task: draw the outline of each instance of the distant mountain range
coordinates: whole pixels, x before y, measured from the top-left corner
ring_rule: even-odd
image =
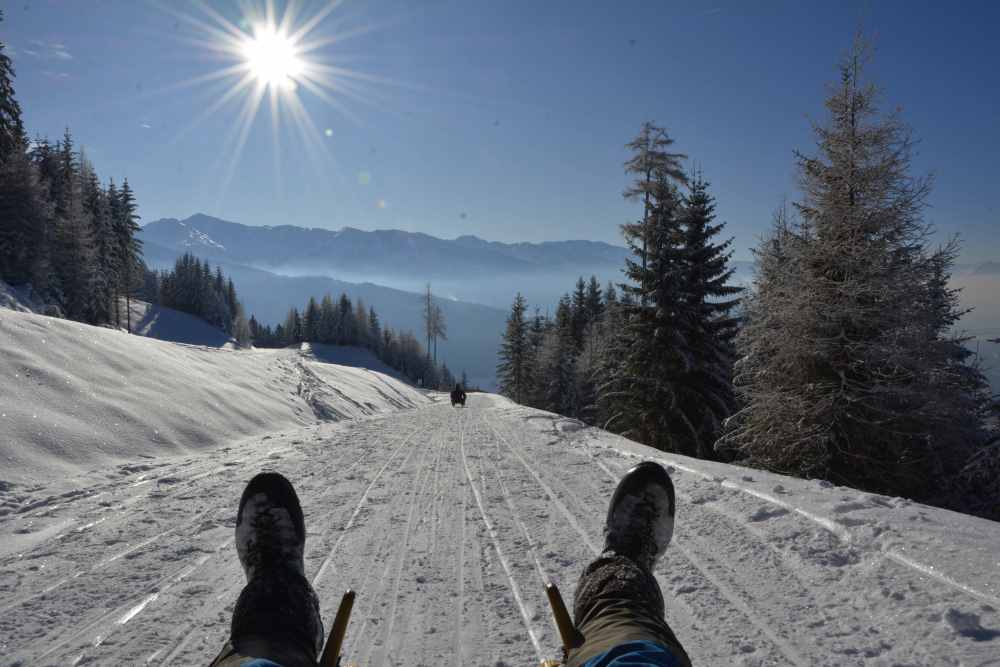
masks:
[[[233,279],[240,297],[248,311],[264,324],[282,323],[290,307],[302,308],[310,296],[320,298],[327,293],[337,296],[343,292],[356,302],[360,297],[367,305],[375,307],[384,325],[400,330],[412,330],[420,338],[422,327],[422,302],[419,294],[368,283],[352,283],[321,276],[284,276],[213,257],[209,262],[221,266],[224,272]],[[449,334],[447,341],[438,341],[438,359],[445,360],[457,376],[464,369],[472,382],[486,388],[495,388],[496,354],[506,316],[504,311],[479,304],[443,299],[439,302],[444,312]],[[172,268],[175,259],[186,251],[167,248],[145,238],[144,243],[144,259],[150,267],[156,269]],[[198,247],[188,247],[191,252],[200,257],[208,257]]]
[[[337,231],[289,226],[248,226],[198,214],[184,220],[162,219],[146,224],[141,233],[142,240],[173,251],[191,251],[198,256],[243,265],[286,276],[323,276],[356,283],[369,282],[419,293],[429,281],[436,293],[445,297],[507,308],[518,290],[532,303],[545,307],[555,303],[561,293],[571,290],[576,277],[595,275],[604,282],[619,279],[628,249],[596,241],[569,241],[509,244],[482,240],[474,236],[462,236],[449,241],[425,234],[394,230],[365,231],[348,227]]]
[[[439,353],[456,372],[465,369],[472,379],[486,387],[493,387],[497,347],[508,309],[516,292],[521,292],[532,306],[552,311],[560,295],[571,290],[577,277],[595,275],[604,284],[611,280],[620,283],[628,249],[596,241],[570,241],[506,244],[464,235],[452,240],[399,230],[309,229],[292,226],[248,226],[197,213],[185,220],[163,219],[147,224],[141,232],[147,262],[160,269],[171,265],[185,251],[219,264],[232,276],[247,307],[263,322],[278,323],[293,305],[301,307],[310,296],[344,292],[375,306],[393,328],[422,330],[420,295],[428,281],[441,300],[449,323],[449,341],[439,344]],[[963,288],[962,305],[975,308],[958,326],[978,335],[995,335],[1000,304],[995,303],[996,279],[1000,274],[1000,262],[955,265],[953,283]],[[736,260],[734,282],[748,284],[752,276],[752,263]],[[1000,386],[1000,361],[985,359],[995,386]],[[985,357],[1000,347],[991,345],[980,352]]]

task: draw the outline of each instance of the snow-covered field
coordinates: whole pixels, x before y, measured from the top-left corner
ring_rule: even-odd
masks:
[[[363,665],[530,665],[560,652],[541,585],[553,579],[571,599],[580,569],[599,551],[605,506],[620,474],[643,457],[672,466],[680,508],[674,541],[657,570],[672,627],[698,665],[1000,665],[1000,524],[886,497],[735,467],[666,455],[553,414],[520,407],[492,394],[471,394],[468,409],[453,409],[443,395],[423,395],[395,380],[358,369],[325,365],[294,350],[244,352],[188,347],[0,310],[0,358],[3,474],[0,537],[0,665],[207,664],[224,642],[242,575],[232,543],[236,504],[245,482],[260,469],[277,469],[296,482],[307,520],[306,569],[319,593],[328,624],[345,587],[359,591],[345,647],[348,660]],[[182,439],[176,412],[207,435],[203,447]],[[130,414],[121,437],[100,414],[113,408]],[[177,427],[170,440],[151,440],[151,423]],[[69,458],[51,443],[65,437],[79,437]],[[101,431],[118,449],[106,452],[87,428]]]

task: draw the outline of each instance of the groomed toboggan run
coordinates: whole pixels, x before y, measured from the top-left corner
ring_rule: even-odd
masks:
[[[1000,656],[1000,525],[895,498],[661,453],[560,416],[519,406],[494,394],[469,394],[467,408],[452,408],[447,394],[423,393],[381,372],[325,363],[307,350],[238,351],[176,344],[0,309],[0,457],[0,665],[208,664],[226,639],[231,611],[244,579],[232,542],[237,502],[246,480],[260,470],[278,470],[295,482],[307,521],[306,571],[318,591],[327,628],[345,588],[359,593],[345,643],[345,660],[366,665],[530,665],[559,656],[559,640],[545,599],[544,582],[557,582],[569,603],[581,568],[600,551],[606,505],[619,475],[642,458],[669,465],[678,493],[678,523],[673,543],[657,569],[670,624],[698,665],[998,665]]]

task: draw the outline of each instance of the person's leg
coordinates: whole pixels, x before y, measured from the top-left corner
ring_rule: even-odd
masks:
[[[236,526],[236,547],[248,580],[234,608],[229,643],[212,664],[216,666],[245,665],[254,658],[270,660],[284,667],[315,666],[324,638],[317,597],[304,575],[303,555],[305,535],[304,520],[298,499],[290,482],[278,473],[262,473],[252,479],[241,497]]]
[[[570,651],[566,663],[567,667],[635,665],[654,665],[666,667],[690,667],[690,661],[682,646],[664,619],[664,601],[658,584],[652,573],[655,563],[665,550],[672,536],[674,511],[673,487],[665,470],[657,464],[646,462],[629,471],[621,481],[611,501],[605,527],[605,548],[601,556],[586,567],[579,581],[574,599],[575,625],[584,637],[583,645]]]

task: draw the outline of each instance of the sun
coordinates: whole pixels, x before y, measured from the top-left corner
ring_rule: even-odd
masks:
[[[295,154],[306,153],[318,173],[324,173],[331,163],[335,134],[329,126],[317,126],[312,113],[326,114],[319,105],[329,106],[357,124],[362,120],[348,108],[348,101],[376,105],[368,88],[392,82],[348,68],[344,62],[351,56],[343,52],[344,42],[373,30],[374,25],[354,25],[345,17],[335,16],[344,0],[243,0],[223,6],[203,0],[190,0],[198,12],[191,14],[173,7],[177,3],[156,1],[156,5],[193,29],[192,33],[179,34],[178,38],[195,49],[199,57],[219,61],[219,67],[161,89],[165,93],[189,86],[205,86],[211,89],[206,103],[177,134],[178,139],[224,108],[239,110],[221,139],[222,145],[218,152],[221,175],[220,199],[226,191],[246,145],[256,146],[257,138],[251,131],[260,115],[269,115],[273,155],[275,183],[281,183],[282,141],[301,140]],[[306,11],[306,5],[316,8],[313,12]]]
[[[294,41],[288,36],[280,32],[273,26],[262,24],[254,27],[253,34],[245,39],[242,50],[250,71],[260,85],[294,87],[297,79],[303,74],[304,64],[300,58]]]

